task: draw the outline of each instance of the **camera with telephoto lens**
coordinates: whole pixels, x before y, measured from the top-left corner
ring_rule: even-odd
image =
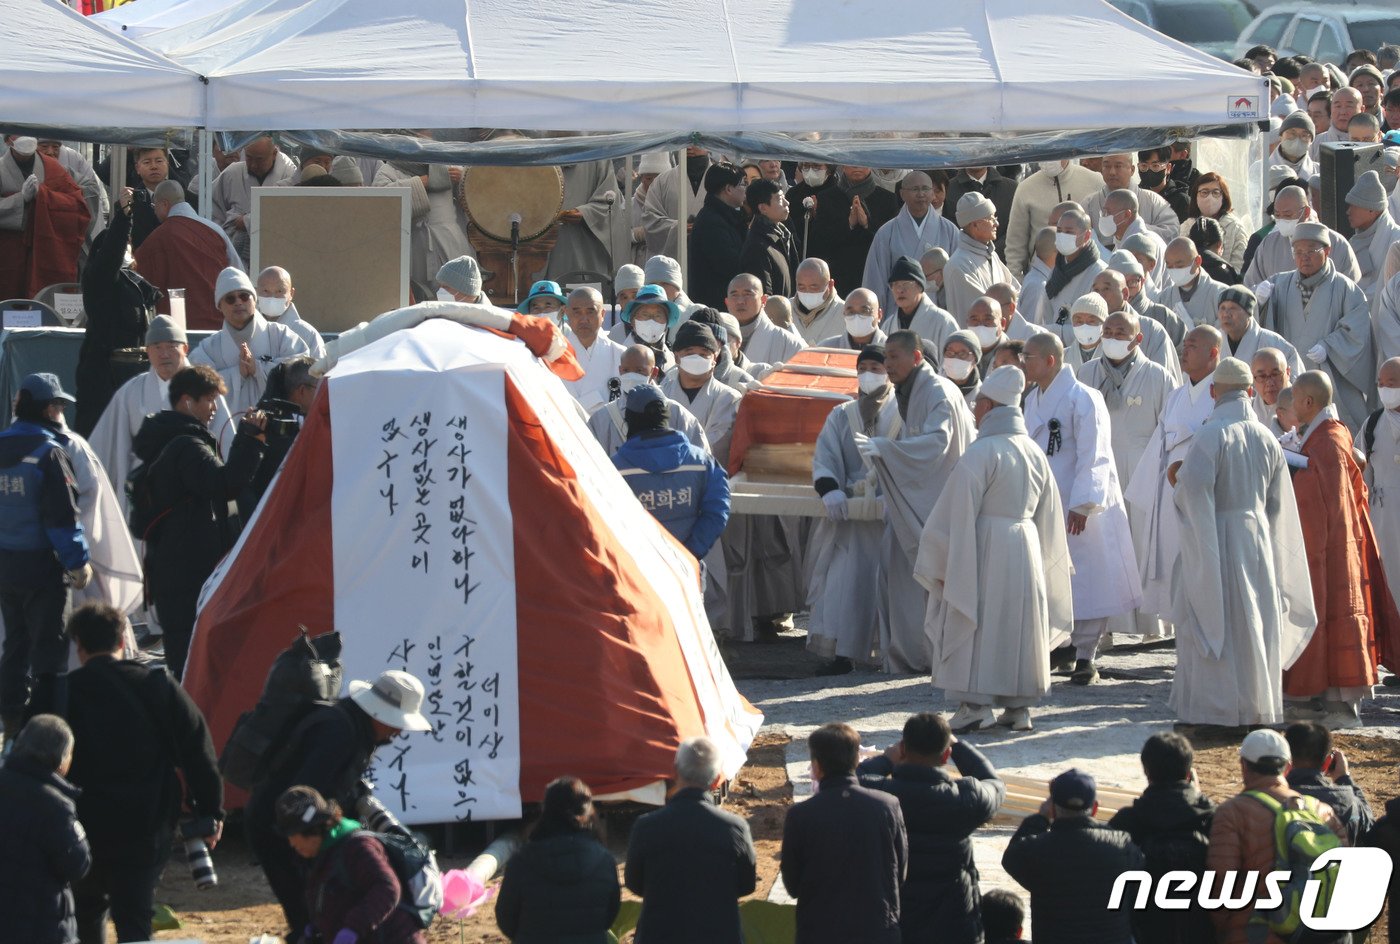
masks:
[[[132,204],[141,204],[149,207],[153,207],[153,195],[149,190],[143,189],[133,189],[131,200]]]
[[[217,822],[211,817],[186,821],[180,825],[180,831],[186,858],[196,887],[201,890],[207,890],[218,886],[218,879],[205,838],[214,835],[217,830]]]
[[[265,433],[268,438],[278,437],[288,439],[295,438],[300,432],[302,415],[300,409],[289,401],[272,398],[268,398],[259,404],[266,417]]]

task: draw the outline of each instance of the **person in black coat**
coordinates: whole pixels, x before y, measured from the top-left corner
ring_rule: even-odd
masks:
[[[74,733],[76,744],[69,780],[82,791],[76,808],[92,849],[93,869],[75,888],[79,936],[84,941],[101,941],[109,910],[120,941],[142,941],[151,939],[155,889],[170,854],[175,828],[187,787],[193,818],[209,825],[202,836],[212,850],[223,833],[223,784],[206,721],[188,694],[164,670],[121,659],[126,616],[111,606],[90,603],[75,611],[66,625],[82,667],[57,680],[47,679],[36,692],[30,708],[65,717]]]
[[[78,940],[70,885],[83,877],[92,865],[89,846],[77,819],[74,801],[79,791],[64,779],[72,758],[73,734],[64,721],[50,715],[38,715],[19,734],[0,773],[0,940],[37,944],[74,944]]]
[[[996,167],[974,167],[961,170],[950,179],[942,211],[944,216],[956,223],[956,208],[962,196],[971,192],[980,193],[990,199],[995,206],[997,219],[1005,221],[1011,219],[1011,206],[1018,185],[1017,181],[1005,178]],[[1006,233],[1009,227],[1004,226],[999,229],[995,239],[995,251],[1004,261]]]
[[[903,942],[941,941],[947,944],[978,944],[983,934],[979,913],[979,877],[969,836],[994,816],[1005,798],[1005,786],[986,757],[975,748],[954,737],[946,719],[935,713],[918,713],[905,722],[902,740],[883,755],[865,760],[858,768],[861,785],[893,794],[899,801],[909,841],[909,871],[901,889],[901,925]],[[963,776],[955,780],[939,769],[951,758]]]
[[[1356,845],[1380,848],[1386,851],[1393,860],[1400,856],[1400,796],[1386,801],[1383,814],[1368,833],[1358,841]],[[1387,893],[1389,919],[1387,938],[1388,944],[1400,944],[1400,921],[1393,916],[1400,915],[1400,870],[1392,870]]]
[[[746,237],[746,224],[742,210],[748,183],[742,170],[731,163],[714,163],[706,170],[704,181],[706,196],[703,205],[697,214],[689,238],[689,272],[687,287],[692,300],[713,307],[722,307],[729,281],[740,271],[740,260]]]
[[[495,915],[499,929],[516,944],[606,944],[609,930],[620,908],[620,890],[615,859],[593,834],[594,809],[590,790],[575,777],[560,777],[547,786],[541,816],[523,847],[507,862],[495,906]]]
[[[861,286],[866,261],[875,233],[898,214],[903,204],[898,197],[878,185],[868,167],[842,166],[834,187],[823,191],[808,231],[808,244],[803,255],[826,260],[838,294],[844,297]]]
[[[798,261],[813,255],[808,250],[807,242],[811,240],[812,225],[808,221],[809,215],[815,222],[815,216],[827,194],[836,189],[837,179],[835,165],[803,162],[797,166],[798,182],[786,192],[791,215],[786,225],[796,241]],[[809,197],[814,202],[810,211],[807,207],[806,202]]]
[[[1197,789],[1193,767],[1194,752],[1189,740],[1177,733],[1156,734],[1146,740],[1140,756],[1148,786],[1140,797],[1109,820],[1109,828],[1125,831],[1143,852],[1145,868],[1157,879],[1168,871],[1181,870],[1199,873],[1205,870],[1214,803]],[[1132,926],[1137,944],[1209,944],[1215,936],[1209,914],[1194,904],[1187,910],[1165,910],[1150,902],[1147,908],[1132,914]]]
[[[1287,775],[1288,785],[1299,792],[1315,798],[1331,807],[1337,817],[1347,828],[1354,846],[1374,827],[1375,817],[1363,789],[1352,780],[1345,754],[1340,749],[1334,749],[1331,733],[1325,726],[1316,722],[1296,722],[1288,726],[1284,733],[1292,755],[1292,766]]]
[[[1003,868],[1031,894],[1032,936],[1038,944],[1075,944],[1092,941],[1096,944],[1131,944],[1130,909],[1109,911],[1107,907],[1115,881],[1123,871],[1143,869],[1143,855],[1127,833],[1092,820],[1097,807],[1095,779],[1073,767],[1050,781],[1050,795],[1038,813],[1026,818],[1011,839],[1002,858]]]
[[[846,724],[828,724],[814,731],[808,741],[816,795],[788,809],[781,849],[781,873],[786,890],[797,899],[797,944],[900,944],[901,887],[908,871],[909,847],[899,801],[885,792],[869,789],[857,783],[856,768],[860,742],[858,733]]]
[[[147,467],[151,494],[156,497],[160,517],[144,534],[147,585],[164,631],[166,665],[177,679],[181,678],[195,619],[198,593],[220,559],[231,549],[238,535],[238,520],[228,505],[250,483],[262,459],[265,446],[265,415],[255,411],[248,413],[239,427],[226,464],[219,459],[218,445],[209,427],[226,385],[217,372],[203,364],[178,370],[169,383],[170,409],[147,417],[133,439],[134,453]]]
[[[747,823],[741,817],[715,807],[711,792],[722,778],[719,749],[708,737],[695,737],[682,742],[676,754],[677,789],[665,807],[638,819],[631,832],[625,870],[625,885],[644,900],[637,928],[639,940],[660,940],[676,944],[742,944],[737,899],[753,892],[756,886],[756,852]]]
[[[375,682],[350,681],[349,695],[331,704],[316,704],[300,719],[283,743],[271,745],[264,759],[266,769],[254,783],[244,815],[248,841],[288,922],[287,944],[298,944],[310,918],[305,897],[304,869],[278,825],[277,800],[292,786],[310,787],[326,800],[333,800],[349,815],[357,814],[365,821],[373,821],[376,810],[382,817],[387,811],[373,802],[364,776],[376,749],[391,742],[401,731],[431,731],[432,725],[421,712],[425,691],[421,681],[404,671],[386,670]]]
[[[87,324],[79,352],[76,375],[77,402],[74,429],[85,438],[90,435],[115,392],[130,377],[113,374],[110,357],[118,349],[144,346],[145,333],[162,293],[133,270],[123,266],[132,225],[132,207],[129,195],[124,195],[106,230],[98,234],[82,278],[83,305]]]
[[[799,261],[795,242],[784,222],[789,218],[790,210],[785,194],[774,184],[764,179],[749,186],[746,193],[746,203],[754,214],[741,255],[739,272],[752,274],[760,280],[764,295],[793,296],[795,289],[793,278]]]

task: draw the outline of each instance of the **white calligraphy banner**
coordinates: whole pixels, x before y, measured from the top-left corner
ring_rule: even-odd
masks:
[[[373,774],[378,798],[405,823],[425,823],[520,817],[520,734],[513,523],[508,497],[507,426],[503,368],[427,345],[423,332],[403,332],[343,360],[328,379],[335,476],[332,495],[335,622],[344,639],[345,679],[373,679],[387,669],[405,669],[423,682],[428,692],[423,711],[435,727],[429,733],[404,733],[377,752]]]

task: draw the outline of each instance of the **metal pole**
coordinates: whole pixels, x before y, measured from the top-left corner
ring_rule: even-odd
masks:
[[[686,161],[686,148],[681,148],[678,152],[678,178],[677,251],[677,260],[684,280],[688,282],[687,270],[688,258],[688,206],[690,194],[690,182],[688,177]]]
[[[109,174],[109,179],[112,196],[112,203],[116,203],[120,197],[121,191],[126,185],[126,172],[127,148],[123,145],[118,145],[110,149]]]
[[[198,129],[198,163],[199,215],[209,219],[212,209],[213,169],[214,165],[212,139],[212,133],[205,129]]]

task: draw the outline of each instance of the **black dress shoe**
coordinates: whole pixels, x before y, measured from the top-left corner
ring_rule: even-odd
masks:
[[[836,657],[816,670],[816,675],[821,677],[842,675],[852,673],[854,666],[850,659],[843,657]]]

